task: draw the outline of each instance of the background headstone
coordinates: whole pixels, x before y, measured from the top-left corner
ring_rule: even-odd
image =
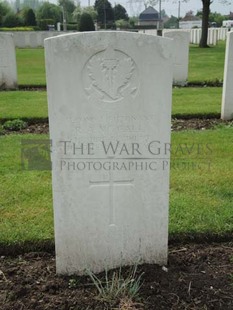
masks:
[[[224,120],[229,120],[233,119],[233,32],[231,32],[227,34],[226,52],[225,57],[224,80],[223,83],[222,106],[221,113],[221,118]]]
[[[0,32],[0,88],[5,89],[13,89],[17,88],[17,74],[16,59],[15,48],[13,40],[13,35],[11,34],[4,34]]]
[[[151,263],[166,264],[167,258],[168,226],[169,166],[169,152],[171,109],[172,75],[171,53],[173,41],[161,37],[125,32],[95,32],[81,34],[63,35],[45,40],[46,67],[49,110],[50,134],[53,146],[52,158],[53,166],[53,190],[57,273],[61,274],[84,273],[87,268],[95,272],[124,265],[139,263]]]
[[[182,31],[178,30],[179,31],[173,31],[165,32],[163,36],[174,40],[174,45],[172,55],[173,53],[173,84],[178,85],[184,85],[187,83],[188,75],[189,52],[189,50],[190,33],[186,31]]]

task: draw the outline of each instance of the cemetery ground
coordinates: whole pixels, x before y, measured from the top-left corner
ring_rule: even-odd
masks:
[[[2,125],[7,120],[21,119],[27,122],[29,126],[19,131],[12,131],[1,128],[0,205],[0,299],[1,309],[101,309],[144,310],[162,309],[233,309],[233,253],[232,249],[233,215],[232,173],[233,169],[232,146],[233,122],[220,122],[221,97],[222,87],[210,87],[222,81],[224,57],[224,44],[222,41],[217,47],[201,50],[194,46],[191,47],[189,81],[202,87],[173,88],[173,111],[170,194],[169,259],[166,268],[153,265],[138,266],[135,276],[130,266],[116,271],[117,277],[113,277],[114,271],[109,272],[107,281],[105,272],[97,276],[103,286],[108,282],[112,290],[106,294],[101,287],[102,295],[89,276],[81,277],[74,276],[64,277],[55,275],[51,177],[50,171],[33,171],[23,170],[21,166],[21,139],[48,139],[47,110],[44,69],[43,49],[26,50],[17,50],[17,56],[20,91],[0,92],[0,118]],[[137,280],[141,281],[137,292]],[[32,90],[24,85],[33,86]]]

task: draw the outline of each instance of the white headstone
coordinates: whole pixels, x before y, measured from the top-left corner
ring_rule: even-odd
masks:
[[[208,37],[207,44],[211,45],[215,45],[217,44],[218,34],[218,30],[215,28],[209,28],[208,31]]]
[[[233,32],[231,32],[227,34],[225,61],[224,75],[223,88],[222,101],[221,118],[224,120],[229,120],[233,119]]]
[[[60,33],[61,29],[61,22],[58,22],[57,25],[57,31],[59,31]]]
[[[15,48],[12,34],[8,34],[2,33],[0,31],[0,88],[9,89],[13,89],[17,88],[17,74],[16,59]]]
[[[58,274],[84,273],[86,269],[98,272],[118,266],[145,262],[150,263],[166,264],[167,258],[168,224],[169,166],[169,153],[171,106],[172,78],[172,67],[171,60],[172,40],[154,36],[124,32],[94,32],[63,35],[45,40],[45,46],[50,128],[50,136],[53,146],[52,158],[53,172],[53,191],[55,226],[56,261]]]
[[[178,85],[184,85],[187,83],[188,75],[189,53],[189,49],[190,33],[186,31],[182,31],[178,30],[179,31],[172,31],[166,32],[164,33],[164,37],[166,37],[170,38],[174,40],[173,55],[173,84]]]

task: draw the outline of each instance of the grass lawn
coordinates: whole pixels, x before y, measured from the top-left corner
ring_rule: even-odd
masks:
[[[18,84],[21,85],[46,85],[45,70],[44,49],[42,48],[30,49],[21,49],[17,48],[16,51],[17,68],[18,76]]]
[[[225,41],[218,41],[218,45],[208,48],[202,49],[195,45],[190,45],[189,64],[189,72],[188,81],[191,82],[212,81],[219,80],[223,80],[224,65],[225,53]]]
[[[189,82],[204,81],[215,81],[216,79],[221,80],[223,79],[224,64],[225,52],[225,41],[219,41],[217,46],[212,47],[205,49],[201,49],[196,45],[190,45],[189,66]],[[18,79],[19,85],[46,85],[45,71],[44,50],[43,48],[38,48],[36,49],[16,49],[16,53],[18,74]]]
[[[44,118],[48,117],[47,99],[47,95],[45,91],[12,91],[10,92],[0,92],[0,119],[28,118]]]
[[[222,234],[233,231],[233,215],[232,210],[233,200],[232,187],[233,175],[232,140],[233,128],[221,128],[197,132],[192,131],[176,132],[172,134],[171,188],[170,197],[170,234],[175,235],[182,233],[199,233],[206,232]],[[51,176],[50,172],[29,171],[21,170],[20,156],[20,147],[21,139],[44,139],[48,136],[40,135],[11,135],[0,137],[1,143],[0,155],[1,159],[0,176],[1,187],[0,192],[0,244],[9,244],[26,241],[35,241],[53,238],[52,196],[51,191]]]
[[[182,115],[199,115],[206,116],[204,115],[214,114],[218,115],[220,113],[221,105],[221,96],[222,88],[207,88],[173,88],[173,106],[172,113],[174,117],[182,117]],[[48,117],[47,102],[46,91],[14,91],[12,92],[0,92],[0,119],[10,119],[19,118],[23,119],[32,118],[44,118]]]
[[[0,175],[0,222],[1,238],[0,242],[9,242],[13,243],[28,240],[42,240],[53,237],[52,201],[51,198],[51,173],[48,171],[27,171],[21,170],[21,139],[34,138],[39,139],[48,138],[40,134],[36,136],[30,135],[10,135],[0,137],[1,143],[0,158],[1,156]]]
[[[219,115],[221,110],[222,88],[209,87],[197,88],[187,88],[173,88],[173,98],[172,115],[181,117],[185,115],[198,115],[202,117],[209,116],[207,115],[214,114]]]

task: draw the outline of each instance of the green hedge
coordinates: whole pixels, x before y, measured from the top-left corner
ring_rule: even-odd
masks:
[[[11,27],[13,28],[7,27],[0,27],[0,31],[33,31],[35,30],[34,27]]]

